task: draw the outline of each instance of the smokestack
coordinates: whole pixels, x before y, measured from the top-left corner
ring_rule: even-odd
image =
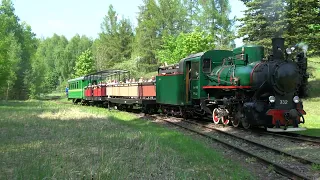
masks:
[[[284,58],[283,54],[285,50],[284,47],[284,38],[272,38],[272,48],[273,56],[275,59],[279,59],[283,60]]]

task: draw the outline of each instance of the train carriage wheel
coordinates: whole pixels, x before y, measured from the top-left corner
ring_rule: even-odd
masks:
[[[298,117],[298,118],[293,120],[293,127],[298,128],[299,126],[300,117]]]
[[[238,127],[240,123],[240,122],[237,118],[233,118],[233,120],[231,122],[234,127]]]
[[[218,110],[216,107],[213,111],[213,121],[215,124],[219,124],[220,120],[220,118],[218,116],[218,112],[217,114]]]
[[[230,121],[229,120],[227,116],[223,116],[221,120],[224,125],[228,125]]]
[[[239,126],[241,122],[243,117],[244,117],[244,115],[242,111],[242,106],[240,105],[239,104],[236,112],[234,115],[234,116],[232,120],[232,124],[234,127],[238,127]]]
[[[246,119],[243,119],[241,123],[242,125],[245,129],[249,129],[251,125],[250,124]]]

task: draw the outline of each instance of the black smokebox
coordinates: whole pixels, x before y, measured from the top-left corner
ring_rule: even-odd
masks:
[[[276,59],[284,59],[283,53],[285,49],[284,48],[284,38],[272,38],[272,47],[273,57]]]

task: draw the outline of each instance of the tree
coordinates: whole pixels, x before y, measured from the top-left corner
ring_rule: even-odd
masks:
[[[192,32],[193,29],[197,27],[199,28],[201,15],[203,9],[201,7],[199,0],[183,0],[184,8],[185,8],[187,13],[185,22],[187,23],[185,32],[187,33]]]
[[[320,36],[319,26],[320,22],[319,17],[319,10],[320,2],[316,0],[308,0],[304,1],[294,0],[242,0],[248,8],[245,12],[245,17],[240,19],[242,23],[239,30],[239,36],[244,38],[245,43],[253,43],[266,46],[267,52],[271,50],[271,38],[276,37],[286,37],[286,45],[294,45],[301,42],[307,43],[311,49],[310,53],[316,54],[320,52],[317,46]]]
[[[21,60],[21,54],[22,52],[21,45],[18,43],[13,34],[10,34],[9,38],[11,43],[10,44],[8,52],[8,56],[7,63],[9,68],[7,70],[8,74],[7,75],[7,81],[6,79],[7,85],[6,95],[6,99],[7,101],[9,97],[9,93],[17,79],[17,73],[19,69],[19,64]]]
[[[178,36],[180,32],[183,32],[190,31],[189,26],[188,28],[188,23],[185,21],[187,16],[187,10],[183,5],[181,0],[158,0],[157,7],[158,5],[159,14],[158,14],[154,17],[159,21],[160,25],[159,34],[161,36],[169,34],[169,35]]]
[[[85,51],[78,57],[78,58],[76,62],[75,69],[74,67],[75,72],[74,77],[78,77],[81,76],[86,75],[95,71],[95,65],[92,55],[93,57],[91,50],[89,49]]]
[[[132,45],[134,37],[133,30],[130,20],[123,17],[120,21],[119,24],[118,35],[120,46],[120,50],[121,58],[123,58],[123,60],[127,60],[131,58],[132,50],[133,49]]]
[[[153,71],[157,69],[158,65],[158,61],[156,58],[156,52],[161,46],[163,42],[162,37],[167,36],[167,35],[177,37],[180,32],[190,32],[190,22],[186,21],[187,14],[187,10],[185,6],[183,6],[180,0],[144,0],[143,5],[139,7],[138,24],[136,31],[136,47],[135,51],[136,56],[141,57],[140,66],[146,71]]]
[[[284,20],[285,16],[284,11],[284,0],[277,0],[273,1],[269,0],[253,0],[244,4],[249,8],[245,12],[245,17],[240,19],[241,23],[239,31],[239,36],[244,38],[244,43],[254,43],[267,46],[271,46],[271,37],[279,37],[283,35],[284,31],[285,24]]]
[[[145,0],[143,1],[144,5],[139,7],[138,23],[138,27],[136,29],[136,46],[137,56],[139,56],[143,58],[142,63],[149,64],[157,64],[157,62],[155,58],[156,50],[157,49],[161,46],[161,36],[160,27],[161,25],[159,21],[157,16],[161,13],[160,12],[159,8],[156,3],[155,0]]]
[[[11,69],[12,65],[8,60],[10,55],[10,50],[12,53],[13,47],[13,46],[17,47],[19,42],[17,42],[17,40],[15,36],[15,32],[17,29],[19,25],[17,16],[14,15],[14,9],[11,1],[6,0],[2,0],[0,8],[0,23],[1,21],[0,35],[0,85],[7,84],[7,80],[8,81],[11,75],[12,78],[16,72],[10,72],[10,67]],[[17,57],[13,58],[17,60]]]
[[[14,8],[11,0],[2,0],[0,8],[0,19],[1,23],[0,32],[0,58],[1,56],[0,65],[1,72],[0,75],[0,84],[1,86],[0,91],[1,95],[5,89],[5,95],[10,98],[19,99],[25,99],[28,97],[29,83],[29,79],[26,78],[31,69],[31,60],[37,47],[36,46],[36,42],[35,35],[32,31],[30,26],[25,23],[19,23],[19,19],[14,13],[15,9]],[[9,87],[4,89],[3,87]],[[10,95],[9,93],[9,89],[10,87]]]
[[[77,34],[71,38],[64,50],[65,57],[62,63],[63,67],[62,73],[62,77],[63,81],[65,81],[69,78],[70,78],[73,73],[74,75],[74,70],[76,59],[80,56],[82,52],[90,48],[92,48],[93,42],[93,41],[86,36],[81,36]]]
[[[46,78],[47,78],[47,72],[51,72],[45,62],[46,62],[45,56],[46,48],[46,41],[44,41],[38,40],[37,45],[38,43],[38,47],[36,52],[33,58],[32,57],[32,61],[31,65],[32,69],[31,73],[28,74],[27,77],[30,81],[29,92],[29,97],[33,99],[37,97],[42,93],[46,93],[55,88],[51,87],[48,82]]]
[[[228,0],[150,0],[144,0],[143,5],[139,7],[138,24],[136,31],[136,44],[135,55],[141,57],[144,68],[147,71],[155,70],[158,65],[158,60],[156,55],[157,51],[161,50],[165,37],[170,36],[174,38],[178,37],[181,32],[186,33],[190,33],[196,28],[211,35],[215,41],[215,47],[221,49],[232,48],[234,44],[234,31],[232,28],[234,20],[228,18],[231,10]]]
[[[209,50],[214,48],[214,42],[212,36],[207,34],[204,32],[196,29],[194,32],[190,33],[179,33],[181,34],[177,37],[169,36],[164,37],[164,44],[161,49],[160,48],[157,52],[158,57],[162,63],[166,62],[170,64],[177,63],[183,58],[187,57],[188,55],[200,52]]]
[[[62,79],[61,73],[63,70],[64,61],[66,61],[65,49],[68,43],[65,37],[55,34],[50,38],[45,39],[40,45],[41,48],[38,48],[44,52],[38,54],[36,54],[41,56],[36,58],[43,58],[45,66],[46,66],[46,70],[44,75],[45,77],[44,83],[48,90],[49,91],[55,90],[57,86],[61,83]]]
[[[192,27],[190,29],[198,28],[202,31],[209,33],[214,37],[216,48],[223,49],[228,49],[232,48],[234,44],[233,40],[235,39],[233,26],[236,18],[230,19],[229,17],[231,10],[231,8],[228,0],[185,0],[187,5],[188,13],[187,19],[191,20]],[[193,31],[188,31],[191,32]]]
[[[320,17],[319,19],[320,11],[319,13],[320,7],[320,2],[317,0],[307,0],[303,1],[295,0],[288,0],[286,8],[286,19],[287,27],[286,32],[284,36],[286,39],[288,45],[294,45],[301,42],[308,44],[309,52],[311,54],[315,54],[319,55],[320,53],[319,47],[320,33]]]
[[[121,20],[118,20],[118,17],[112,5],[110,4],[107,17],[106,15],[102,24],[102,31],[99,35],[99,37],[94,43],[93,52],[97,67],[99,70],[104,69],[111,68],[115,63],[120,63],[131,58],[132,48],[132,43],[134,38],[133,29],[130,20],[123,17]]]

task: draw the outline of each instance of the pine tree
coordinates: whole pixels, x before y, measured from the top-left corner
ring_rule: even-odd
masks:
[[[197,27],[199,27],[200,18],[199,14],[201,14],[201,7],[199,1],[200,0],[183,0],[187,14],[185,20],[186,18],[186,24],[187,22],[186,29],[182,32],[190,33],[188,32],[192,32],[193,29]]]
[[[116,63],[120,63],[131,58],[132,49],[132,45],[134,37],[133,29],[130,20],[123,17],[119,21],[118,16],[112,5],[109,5],[108,15],[106,15],[102,24],[101,23],[102,31],[99,35],[99,38],[94,42],[94,46],[93,50],[94,56],[98,69],[99,70],[110,68],[116,64]]]
[[[285,0],[253,0],[251,1],[244,1],[248,9],[245,12],[245,17],[240,19],[242,23],[238,33],[239,37],[243,37],[244,42],[247,44],[256,44],[263,45],[268,47],[266,53],[268,53],[270,49],[271,43],[271,37],[281,37],[284,35],[285,25],[286,27],[285,18]]]
[[[308,45],[309,51],[308,49],[309,54],[315,54],[319,55],[320,53],[319,47],[320,35],[320,1],[316,0],[306,0],[302,1],[298,0],[288,0],[286,10],[286,14],[287,30],[285,36],[288,45],[294,45],[298,43],[304,42]]]
[[[291,46],[302,42],[308,45],[310,54],[319,54],[318,42],[320,39],[320,20],[319,16],[320,4],[319,0],[307,0],[303,1],[297,0],[242,0],[248,8],[245,12],[245,17],[241,19],[242,23],[239,30],[239,37],[244,37],[244,43],[253,43],[263,45],[270,51],[271,45],[271,38],[276,37],[282,37],[286,38],[286,45]]]
[[[198,24],[198,28],[201,28],[202,31],[210,33],[213,38],[214,38],[216,46],[216,48],[223,49],[229,48],[230,49],[234,43],[233,41],[235,37],[234,36],[234,31],[232,27],[235,21],[234,19],[229,19],[230,11],[231,13],[231,8],[228,0],[202,0],[198,2],[200,6],[200,10],[198,13]]]
[[[164,24],[159,23],[159,18],[160,10],[157,5],[155,0],[143,0],[144,5],[139,7],[138,23],[138,27],[136,29],[136,54],[141,58],[140,63],[143,64],[139,67],[147,71],[153,69],[147,64],[156,64],[159,62],[155,58],[156,50],[161,46],[162,42],[161,37],[162,39],[162,32],[159,30],[164,28]]]

